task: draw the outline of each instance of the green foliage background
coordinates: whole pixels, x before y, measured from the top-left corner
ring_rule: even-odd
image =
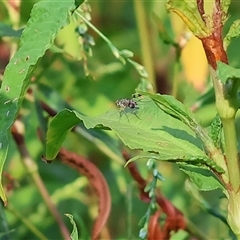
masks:
[[[77,55],[73,57],[68,54],[63,54],[52,48],[46,52],[34,71],[31,86],[33,94],[27,94],[19,113],[19,118],[25,127],[24,134],[28,150],[38,166],[39,172],[45,184],[61,214],[69,213],[73,215],[80,233],[81,239],[87,239],[90,235],[92,224],[91,214],[96,212],[97,201],[93,201],[93,195],[90,191],[85,177],[56,160],[51,164],[45,164],[41,159],[45,149],[37,134],[37,128],[44,128],[48,125],[44,118],[40,121],[39,115],[45,117],[39,106],[39,101],[45,101],[58,112],[68,105],[85,115],[92,116],[98,115],[116,107],[114,102],[118,99],[130,97],[140,82],[140,78],[135,69],[129,64],[124,65],[115,59],[107,44],[93,31],[89,30],[96,43],[92,48],[93,56],[87,58],[87,65],[90,74],[87,78],[84,69],[82,56],[78,44],[74,44],[75,36],[70,30],[66,35],[76,49],[63,49]],[[112,199],[112,210],[108,225],[112,239],[138,239],[139,229],[138,222],[145,213],[148,205],[140,200],[136,185],[123,165],[124,159],[120,165],[122,144],[114,135],[110,134],[112,147],[116,155],[114,158],[106,154],[93,143],[80,134],[69,133],[64,143],[65,147],[88,158],[98,166],[105,176],[110,188]],[[5,165],[4,170],[14,178],[14,188],[7,192],[9,208],[2,210],[4,220],[1,225],[0,233],[4,234],[7,230],[12,231],[9,238],[5,235],[6,239],[34,239],[35,237],[22,220],[26,218],[31,222],[50,239],[61,239],[58,227],[49,213],[39,193],[21,162],[15,142],[10,138],[9,151]],[[194,223],[211,239],[217,239],[220,235],[223,240],[228,237],[228,227],[219,219],[209,214],[210,210],[216,210],[225,215],[226,203],[220,190],[215,190],[211,192],[201,192],[201,198],[187,190],[189,186],[184,173],[179,171],[178,167],[173,164],[159,162],[158,169],[166,180],[159,185],[163,193],[167,197]],[[118,49],[130,49],[134,54],[133,60],[142,63],[140,44],[133,3],[129,1],[89,1],[92,8],[92,23],[111,40]],[[168,30],[173,35],[168,16],[162,3],[158,1],[146,2],[147,21],[154,33],[148,37],[155,49],[154,61],[157,78],[158,91],[164,93],[170,93],[172,83],[174,58],[169,57],[171,49],[158,38],[157,30],[151,15],[151,10],[154,5]],[[201,95],[185,82],[180,85],[180,99],[190,105]],[[22,1],[20,12],[20,18],[17,29],[24,27],[30,15],[30,11],[35,1]],[[235,39],[229,49],[230,62],[236,67],[240,67],[239,55],[236,50],[239,45],[239,39]],[[206,105],[196,114],[205,126],[209,124],[209,115],[213,116],[213,105]],[[14,25],[5,5],[0,1],[0,21],[5,24]],[[4,46],[11,51],[18,42],[18,38],[11,38],[1,37],[1,46]],[[226,29],[237,15],[240,6],[233,1],[230,10],[231,18],[227,24]],[[140,159],[137,163],[142,174],[147,178],[148,174],[145,161]],[[184,232],[179,232],[174,239],[183,239],[188,235]],[[163,74],[158,66],[167,62],[167,70]],[[0,70],[4,71],[4,56],[1,60]],[[73,229],[68,219],[64,217],[68,228]],[[7,183],[7,178],[3,178],[4,187]],[[62,37],[57,37],[55,43],[59,42]],[[131,151],[133,157],[138,151]]]

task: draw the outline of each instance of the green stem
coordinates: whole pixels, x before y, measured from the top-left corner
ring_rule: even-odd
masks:
[[[223,130],[225,142],[225,154],[228,173],[228,178],[230,185],[227,189],[227,194],[229,202],[228,203],[228,215],[227,219],[230,227],[235,234],[238,240],[240,238],[240,194],[239,190],[240,182],[240,178],[238,158],[237,139],[236,135],[235,120],[235,116],[239,106],[238,105],[237,93],[236,93],[235,89],[230,89],[230,93],[224,84],[219,80],[215,70],[211,68],[211,72],[215,93],[216,102],[216,106],[217,110],[222,122],[223,126]]]
[[[215,92],[216,102],[216,106],[217,110],[222,122],[223,126],[223,130],[225,142],[225,153],[227,164],[229,182],[235,194],[238,190],[240,185],[240,178],[239,169],[238,156],[237,141],[235,123],[235,116],[238,109],[238,101],[235,96],[226,96],[228,95],[224,85],[218,78],[214,69],[210,69],[212,77]]]
[[[227,160],[227,164],[228,170],[229,180],[234,192],[237,192],[239,188],[240,182],[239,168],[238,157],[237,141],[235,123],[234,118],[229,118],[231,119],[222,119],[223,129],[225,141],[225,152]]]
[[[144,5],[144,1],[134,0],[135,12],[136,16],[136,20],[140,37],[141,50],[142,54],[142,59],[144,67],[145,67],[148,74],[148,79],[151,83],[152,84],[154,89],[156,89],[155,75],[153,58],[152,53],[152,46],[149,28],[148,25],[147,19],[149,19],[146,15],[146,13]]]
[[[172,93],[171,95],[175,97],[177,100],[178,96],[179,82],[179,80],[177,76],[178,71],[179,73],[180,64],[177,58],[176,60],[173,67],[173,80]]]

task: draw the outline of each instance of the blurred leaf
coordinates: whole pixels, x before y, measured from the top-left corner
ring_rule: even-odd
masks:
[[[78,232],[75,221],[74,220],[72,215],[70,214],[65,214],[65,216],[67,216],[70,220],[71,224],[73,225],[73,229],[70,238],[71,236],[71,240],[78,240],[79,239],[78,236]]]
[[[28,22],[27,25],[22,34],[20,42],[20,47],[6,68],[3,81],[0,92],[0,106],[1,110],[0,115],[0,171],[1,175],[3,167],[7,155],[8,147],[8,132],[15,119],[17,113],[30,83],[30,79],[33,69],[39,58],[43,56],[46,50],[50,48],[56,35],[60,29],[68,23],[70,12],[74,6],[74,0],[69,0],[67,1],[61,1],[56,6],[55,2],[41,1],[35,4],[31,13],[31,17]],[[6,197],[1,188],[0,195],[4,202],[6,202]]]
[[[22,33],[23,29],[15,30],[13,28],[6,24],[0,22],[0,37],[13,37],[20,38],[20,37]]]

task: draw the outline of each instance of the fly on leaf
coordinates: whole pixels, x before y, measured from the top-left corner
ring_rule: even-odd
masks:
[[[120,99],[122,100],[118,100],[117,99],[116,104],[119,108],[121,110],[125,110],[127,108],[133,109],[137,108],[137,102],[131,99]]]
[[[128,120],[129,123],[129,120],[127,116],[127,113],[131,113],[135,115],[138,119],[139,118],[136,113],[139,108],[137,102],[132,99],[121,99],[116,101],[116,105],[118,106],[120,112],[120,116],[121,116],[123,112],[126,116]]]

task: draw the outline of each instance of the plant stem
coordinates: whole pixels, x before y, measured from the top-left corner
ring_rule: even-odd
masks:
[[[229,178],[230,183],[235,193],[238,191],[240,183],[238,156],[237,141],[235,123],[234,118],[229,118],[231,119],[222,119],[223,129],[225,141],[225,150],[227,161],[228,172]]]
[[[173,83],[171,95],[175,97],[177,100],[178,96],[179,82],[178,76],[177,78],[177,75],[179,71],[180,66],[179,61],[177,58],[175,62],[174,61],[173,72]]]
[[[136,16],[136,20],[140,37],[141,48],[142,54],[142,59],[144,67],[145,67],[148,74],[148,79],[151,83],[152,84],[154,89],[156,90],[155,73],[154,69],[154,65],[152,53],[152,43],[150,42],[151,38],[147,20],[150,18],[146,16],[146,13],[144,5],[144,1],[134,0],[135,12]]]
[[[231,98],[226,98],[226,91],[225,87],[218,78],[215,70],[211,68],[211,74],[212,76],[216,99],[216,106],[217,110],[222,122],[223,126],[223,130],[225,141],[225,149],[227,165],[229,182],[235,194],[238,190],[240,185],[240,178],[239,169],[238,156],[237,141],[235,123],[235,118],[236,112],[238,108],[238,101]]]
[[[22,126],[21,127],[21,122],[17,121],[16,121],[13,126],[12,131],[13,136],[19,150],[20,154],[22,158],[22,161],[28,172],[32,178],[47,206],[52,215],[58,224],[60,230],[62,234],[63,238],[67,240],[70,239],[70,234],[62,219],[60,214],[53,203],[49,194],[38,172],[38,168],[36,163],[34,162],[29,153],[26,147],[24,138],[20,130]]]

